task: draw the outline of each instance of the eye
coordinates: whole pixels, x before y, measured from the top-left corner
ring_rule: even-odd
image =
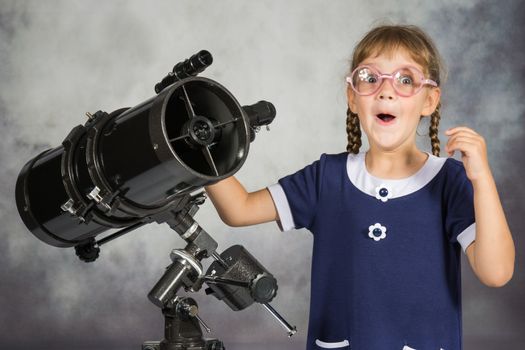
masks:
[[[416,87],[420,85],[421,81],[422,73],[416,69],[412,67],[406,67],[397,71],[394,76],[395,76],[396,83],[398,86],[411,87]]]
[[[368,69],[363,69],[358,72],[359,80],[359,81],[371,84],[374,84],[378,82],[378,77],[375,73]]]
[[[403,75],[398,78],[399,82],[404,85],[412,85],[413,83],[413,79],[412,77],[407,75]]]
[[[372,84],[377,83],[377,80],[378,82],[377,76],[371,74],[369,75],[365,78],[365,80],[367,83],[371,83]]]

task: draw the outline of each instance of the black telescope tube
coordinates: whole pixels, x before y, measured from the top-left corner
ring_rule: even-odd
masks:
[[[24,222],[31,232],[48,244],[63,247],[72,247],[84,242],[111,228],[125,228],[140,222],[150,222],[149,217],[169,209],[177,209],[184,196],[202,187],[232,175],[239,170],[246,158],[250,145],[249,121],[244,111],[231,93],[217,82],[201,77],[190,77],[172,84],[157,95],[133,107],[120,110],[116,113],[97,112],[86,125],[74,128],[73,136],[68,136],[62,145],[47,151],[31,160],[23,167],[17,181],[16,192],[17,207]],[[212,126],[207,130],[209,136],[204,143],[194,131],[203,126]]]

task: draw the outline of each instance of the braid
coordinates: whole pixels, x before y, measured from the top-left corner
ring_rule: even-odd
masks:
[[[351,111],[348,107],[347,112],[346,127],[348,144],[347,145],[347,151],[354,154],[358,154],[361,146],[362,145],[361,140],[361,131],[358,116],[357,114],[351,112]]]
[[[439,158],[440,152],[440,142],[438,136],[438,128],[440,120],[440,111],[441,103],[439,103],[435,110],[431,115],[430,125],[429,130],[429,134],[431,141],[432,151],[433,155],[438,156]]]

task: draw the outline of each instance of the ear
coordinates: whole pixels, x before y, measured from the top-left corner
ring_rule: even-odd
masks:
[[[438,105],[440,100],[441,93],[440,89],[437,87],[435,88],[430,88],[426,97],[421,115],[425,116],[429,116],[434,112]]]
[[[357,114],[356,95],[354,91],[353,91],[351,87],[347,87],[347,94],[348,106],[353,113]]]

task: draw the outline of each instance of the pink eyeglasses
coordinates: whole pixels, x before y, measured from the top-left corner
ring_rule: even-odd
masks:
[[[377,92],[380,88],[384,79],[391,79],[392,86],[399,96],[408,97],[415,95],[426,85],[436,87],[439,85],[431,79],[426,79],[424,75],[421,71],[414,67],[409,66],[401,68],[390,74],[382,74],[372,67],[364,65],[356,68],[346,80],[357,94],[363,96],[371,95]]]

